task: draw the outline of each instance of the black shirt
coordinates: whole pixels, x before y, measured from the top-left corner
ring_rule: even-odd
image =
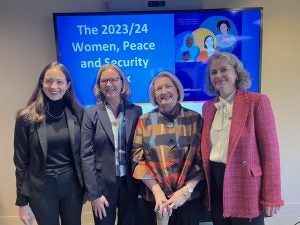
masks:
[[[47,151],[46,174],[51,175],[61,174],[67,171],[72,170],[73,167],[69,132],[67,124],[66,116],[65,111],[66,106],[63,100],[52,101],[48,98],[46,101],[46,122],[47,144]]]

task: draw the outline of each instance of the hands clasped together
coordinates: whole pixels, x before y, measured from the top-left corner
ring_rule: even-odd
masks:
[[[178,190],[171,195],[169,199],[167,198],[165,194],[161,189],[154,192],[153,192],[155,199],[156,202],[154,210],[157,214],[163,217],[171,216],[174,208],[175,209],[176,209],[181,206],[189,199],[191,194],[187,191],[187,187],[185,185],[184,187]]]

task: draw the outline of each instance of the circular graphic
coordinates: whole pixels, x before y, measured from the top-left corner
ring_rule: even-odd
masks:
[[[237,30],[235,25],[231,20],[226,17],[222,16],[214,16],[207,19],[200,25],[200,29],[205,28],[209,30],[215,35],[216,43],[216,50],[221,51],[223,51],[232,52],[237,44],[238,36]]]

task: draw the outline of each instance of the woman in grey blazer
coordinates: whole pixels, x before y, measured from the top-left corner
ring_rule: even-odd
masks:
[[[53,62],[45,67],[41,73],[34,91],[26,106],[17,113],[14,138],[14,161],[16,168],[16,176],[17,196],[16,203],[19,207],[19,212],[20,218],[25,225],[33,224],[35,217],[39,225],[59,225],[61,220],[62,225],[81,225],[81,213],[83,201],[83,182],[80,161],[80,122],[82,115],[82,108],[75,97],[70,75],[65,66],[57,62]]]
[[[94,89],[98,104],[86,110],[83,117],[81,133],[81,148],[82,166],[85,185],[87,190],[89,199],[91,200],[94,216],[95,225],[114,225],[116,217],[116,209],[118,209],[118,225],[135,225],[137,197],[137,186],[132,177],[131,166],[131,151],[135,129],[139,116],[143,114],[140,106],[129,103],[130,87],[126,77],[119,67],[113,64],[106,64],[101,67],[98,73],[95,84]]]

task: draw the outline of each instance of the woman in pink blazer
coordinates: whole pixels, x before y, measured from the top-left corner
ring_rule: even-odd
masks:
[[[264,215],[273,216],[284,203],[281,196],[280,166],[279,147],[274,117],[269,98],[262,94],[247,92],[246,90],[250,85],[250,79],[242,64],[237,57],[230,53],[221,52],[216,54],[209,59],[207,69],[208,91],[212,94],[217,94],[216,98],[205,103],[203,107],[203,116],[204,122],[203,126],[201,147],[204,169],[208,184],[208,206],[211,212],[214,225],[242,225],[246,224],[259,225],[264,225]]]

